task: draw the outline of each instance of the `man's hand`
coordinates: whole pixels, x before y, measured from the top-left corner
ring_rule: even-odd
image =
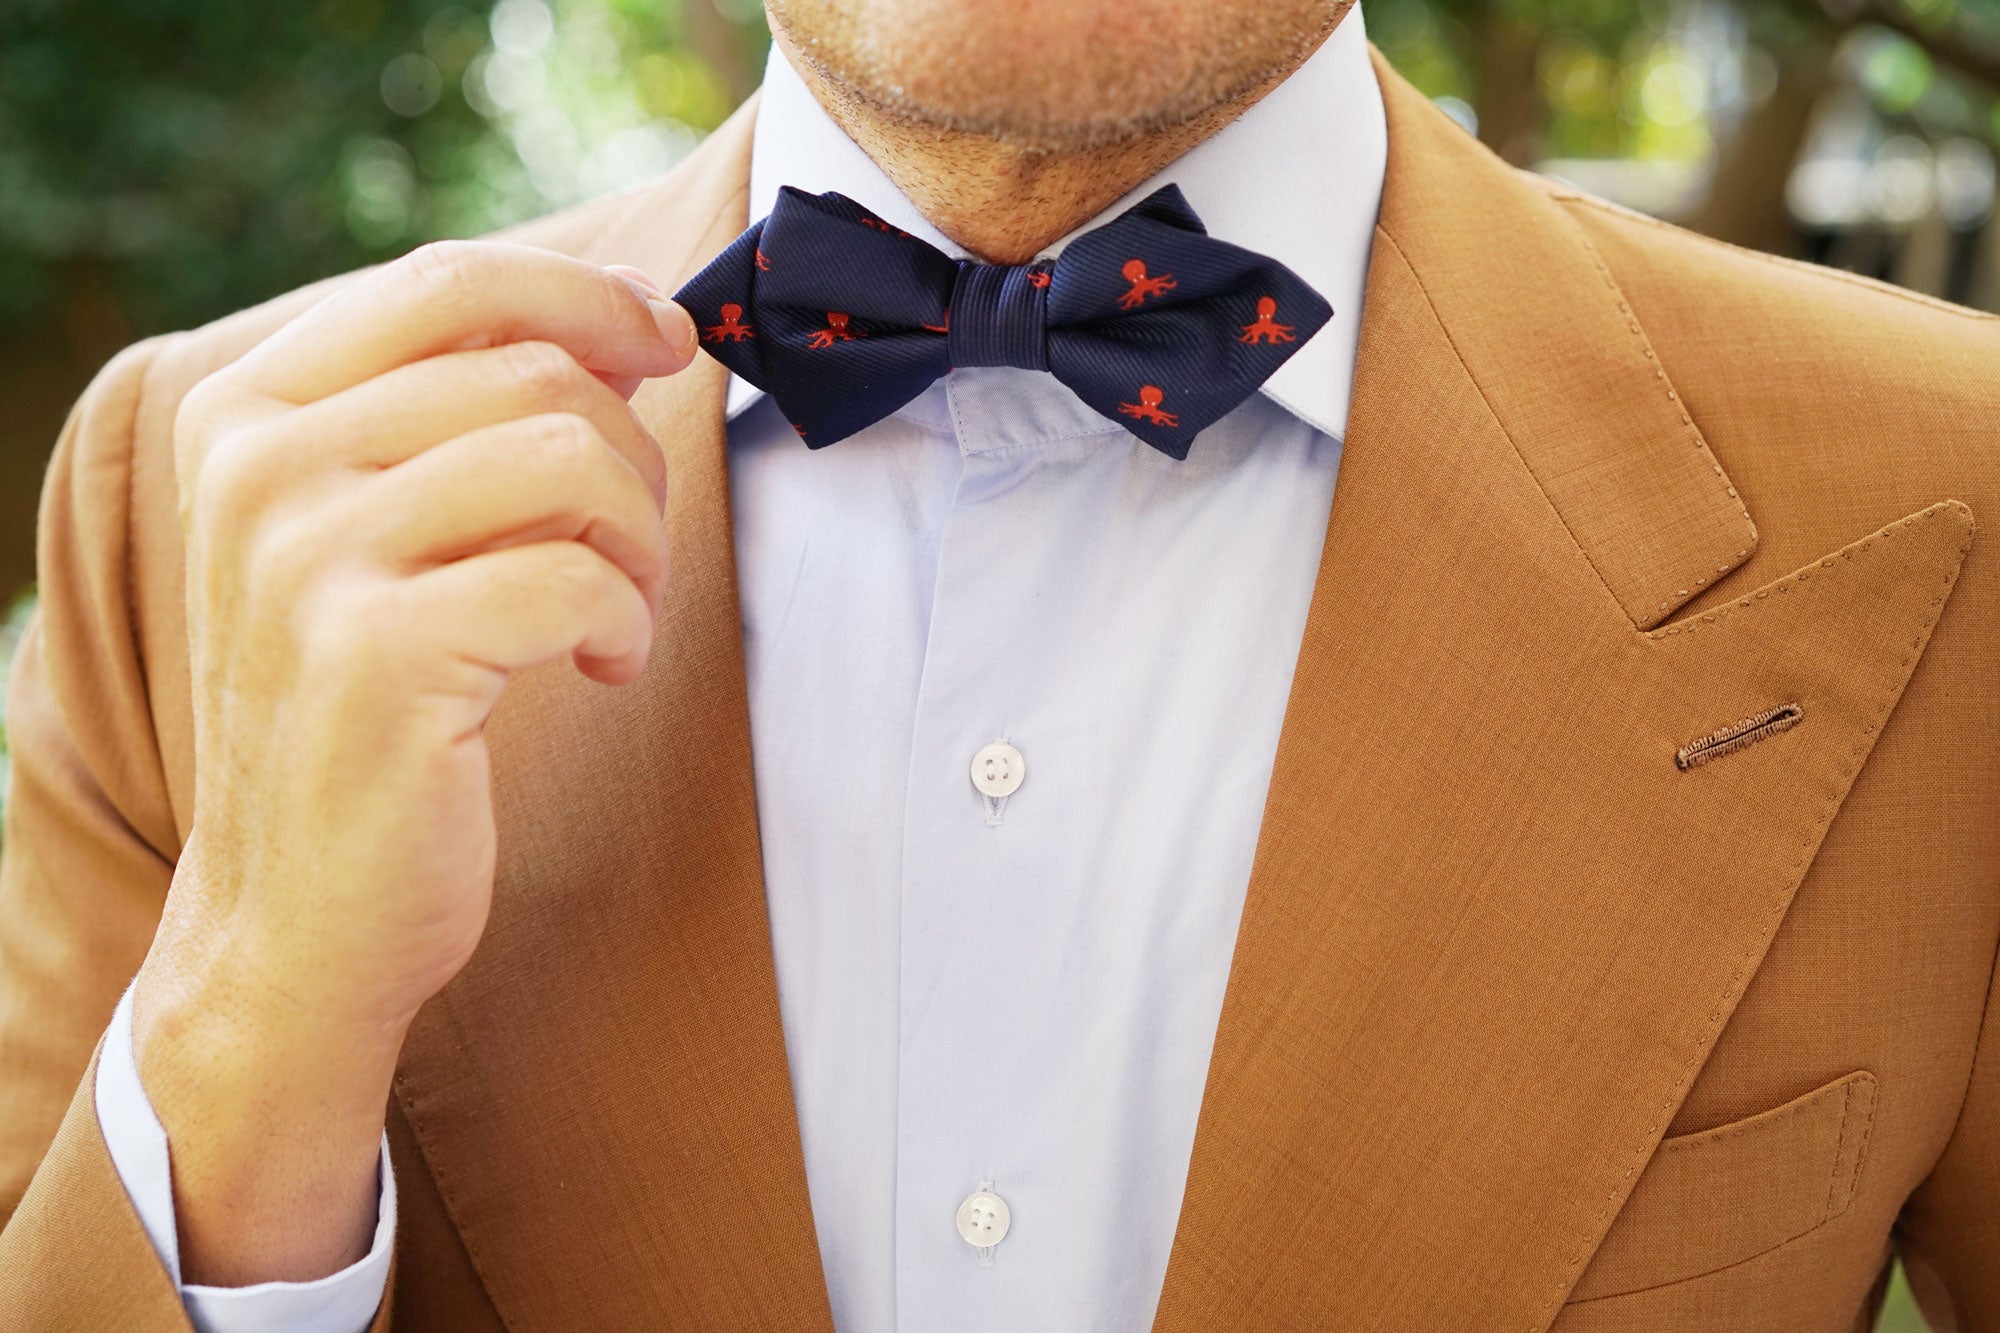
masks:
[[[194,824],[133,1000],[141,1080],[169,1136],[184,1282],[225,1285],[322,1277],[365,1254],[375,1214],[377,1148],[397,1053],[414,1012],[466,963],[487,922],[496,859],[485,723],[511,673],[567,655],[584,674],[611,685],[633,681],[647,660],[666,571],[664,456],[626,403],[642,378],[679,372],[695,354],[693,322],[636,269],[614,271],[525,245],[451,241],[424,247],[353,282],[187,393],[175,422],[193,687],[197,797]]]

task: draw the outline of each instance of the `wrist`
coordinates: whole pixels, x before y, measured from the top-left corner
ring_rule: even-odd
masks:
[[[297,994],[243,975],[189,975],[149,958],[134,983],[134,1054],[150,1099],[172,1098],[180,1085],[200,1086],[210,1101],[226,1093],[239,1098],[238,1105],[312,1111],[316,1119],[371,1121],[378,1132],[407,1023],[364,1022],[316,1007]]]
[[[134,984],[133,1052],[147,1098],[167,1134],[184,1282],[232,1286],[275,1280],[304,1281],[336,1272],[366,1254],[375,1218],[379,1145],[402,1032],[398,1027],[355,1022],[321,1010],[262,980],[253,969],[227,967],[208,957],[193,963],[175,951],[155,949]]]

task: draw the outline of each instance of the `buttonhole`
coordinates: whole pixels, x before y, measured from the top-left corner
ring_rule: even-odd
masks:
[[[1676,766],[1683,771],[1735,752],[1769,736],[1788,730],[1802,721],[1802,708],[1796,701],[1767,709],[1721,728],[1681,747],[1675,754]]]

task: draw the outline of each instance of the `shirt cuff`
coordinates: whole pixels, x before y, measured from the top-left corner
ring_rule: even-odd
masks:
[[[182,1284],[167,1137],[144,1092],[137,1070],[132,1028],[132,992],[129,986],[117,1007],[103,1043],[93,1095],[97,1117],[113,1164],[150,1242],[178,1288],[193,1325],[202,1333],[252,1333],[281,1327],[293,1333],[364,1333],[372,1322],[386,1288],[396,1218],[396,1193],[385,1130],[380,1151],[378,1216],[371,1249],[365,1257],[341,1271],[310,1282],[270,1282],[244,1287],[216,1287]]]

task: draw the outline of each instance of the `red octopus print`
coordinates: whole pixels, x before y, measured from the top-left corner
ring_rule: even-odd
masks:
[[[1120,414],[1147,421],[1153,424],[1172,427],[1178,425],[1177,414],[1161,410],[1164,394],[1160,387],[1148,384],[1141,387],[1138,395],[1140,403],[1121,403],[1119,407]]]
[[[1163,274],[1157,277],[1149,276],[1147,266],[1143,259],[1133,257],[1122,266],[1121,274],[1133,286],[1118,299],[1119,308],[1127,310],[1136,309],[1150,297],[1159,295],[1178,286],[1172,274]]]
[[[1268,295],[1259,298],[1256,305],[1257,319],[1252,324],[1244,325],[1238,342],[1249,344],[1264,342],[1273,344],[1296,342],[1295,326],[1276,323],[1274,319],[1277,307],[1276,299]]]
[[[1045,289],[1050,285],[1051,274],[1049,269],[1038,267],[1030,270],[1026,276],[1026,281],[1032,286],[1039,289]]]
[[[950,309],[947,305],[944,309],[940,322],[936,324],[924,324],[919,327],[927,331],[942,334],[949,333]]]
[[[739,322],[744,310],[740,304],[726,303],[719,308],[721,323],[704,327],[702,340],[708,342],[734,341],[739,343],[755,336],[753,326]]]
[[[863,215],[860,220],[863,225],[879,230],[887,234],[893,234],[906,237],[910,236],[908,232],[871,216]]]
[[[830,310],[827,314],[827,327],[814,332],[806,343],[809,348],[820,349],[831,347],[836,341],[844,341],[866,336],[865,331],[849,329],[849,314]]]
[[[758,270],[767,272],[771,270],[771,266],[767,258],[761,248],[755,249],[755,263]]]

